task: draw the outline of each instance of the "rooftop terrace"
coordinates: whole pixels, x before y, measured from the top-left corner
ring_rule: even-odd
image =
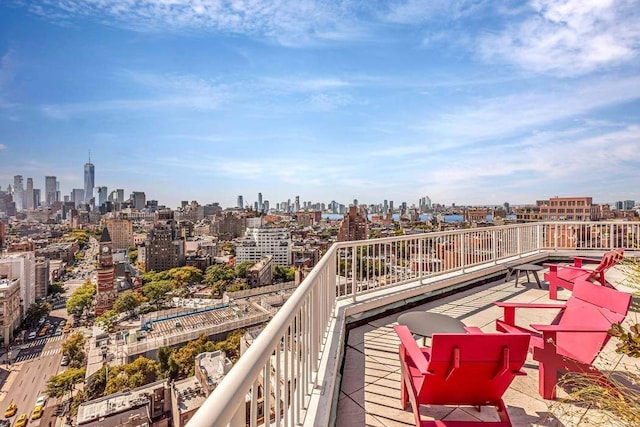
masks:
[[[399,338],[393,329],[400,314],[410,311],[426,311],[443,314],[459,319],[467,326],[476,326],[487,332],[495,332],[495,320],[502,316],[502,310],[494,306],[494,301],[508,301],[532,303],[559,303],[548,298],[549,294],[547,286],[543,283],[543,289],[538,289],[536,282],[522,284],[522,276],[516,289],[515,277],[507,283],[501,277],[489,283],[367,322],[348,331],[348,335],[337,409],[336,426],[399,426],[408,427],[416,425],[410,406],[404,411],[400,403],[400,367],[398,355]],[[504,396],[510,418],[514,426],[578,426],[578,420],[586,414],[579,426],[612,425],[601,419],[602,414],[592,409],[545,400],[538,393],[538,363],[529,355],[524,368],[527,376],[517,376]],[[440,407],[422,408],[424,419],[436,418],[446,420],[476,421],[481,420],[499,420],[494,409],[483,407],[481,413],[470,407]],[[549,324],[557,310],[518,310],[518,320],[520,324]],[[603,371],[611,370],[606,361],[617,360],[622,356],[614,354],[615,344],[612,339],[595,364]],[[616,283],[619,289],[628,290],[622,283],[625,277],[619,267],[608,278]],[[618,366],[617,371],[636,365],[633,360],[623,356],[623,362]],[[627,324],[638,322],[637,313],[631,313],[627,318]],[[564,290],[559,293],[559,300],[566,300],[570,295],[570,291]],[[558,397],[566,397],[566,390],[559,389]]]
[[[412,412],[400,409],[397,340],[392,326],[402,311],[427,310],[442,312],[486,331],[494,331],[494,321],[501,312],[492,305],[496,300],[545,301],[549,292],[530,286],[514,288],[515,277],[505,284],[506,264],[557,261],[574,255],[597,256],[612,248],[624,248],[627,256],[638,256],[640,222],[558,222],[524,224],[423,234],[334,244],[189,422],[189,426],[225,426],[264,425],[261,408],[271,408],[273,426],[371,425],[380,426],[412,426]],[[529,375],[515,381],[504,398],[515,425],[572,425],[580,406],[557,413],[549,409],[553,402],[540,399],[537,388],[537,363],[530,359],[525,366]],[[457,417],[491,417],[489,410],[478,413],[455,408],[436,416]],[[521,318],[523,322],[545,323],[551,320],[553,313],[537,313],[535,318]],[[567,417],[559,420],[549,418],[550,411]],[[266,375],[283,380],[276,382],[259,380]],[[610,277],[618,284],[623,278],[619,274]],[[568,292],[563,290],[559,298],[567,298]],[[247,393],[252,397],[245,407]],[[583,421],[580,425],[597,425]]]

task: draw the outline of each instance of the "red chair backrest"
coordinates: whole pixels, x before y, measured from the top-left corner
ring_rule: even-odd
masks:
[[[591,283],[584,280],[577,280],[574,286],[572,294],[559,318],[558,325],[563,326],[577,326],[581,327],[592,326],[601,331],[593,332],[559,332],[555,340],[558,347],[558,353],[566,355],[588,364],[592,363],[611,337],[606,331],[610,328],[612,324],[622,322],[627,315],[632,299],[631,294]]]
[[[618,263],[623,259],[624,253],[624,249],[614,249],[603,254],[602,260],[594,270],[593,269],[594,273],[602,273],[604,272]]]
[[[431,352],[428,368],[429,373],[425,378],[419,400],[423,403],[439,405],[455,404],[464,405],[481,405],[500,399],[517,374],[521,374],[520,370],[526,360],[530,337],[529,334],[433,334]]]

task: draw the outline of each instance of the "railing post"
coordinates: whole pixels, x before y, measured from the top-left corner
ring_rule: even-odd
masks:
[[[423,277],[423,245],[424,237],[421,237],[418,241],[418,276],[421,281]]]
[[[461,234],[460,237],[461,242],[460,246],[461,262],[461,270],[463,274],[465,271],[465,260],[466,256],[465,251],[465,241],[464,234]]]
[[[492,230],[492,240],[491,238],[492,246],[492,256],[494,265],[497,265],[498,255],[498,251],[497,244],[498,244],[496,232],[495,230]]]
[[[356,272],[357,254],[357,250],[355,244],[352,247],[351,273],[352,289],[352,298],[355,303],[356,300],[356,290],[357,286],[356,281]]]
[[[615,247],[614,228],[615,224],[611,224],[610,227],[610,244],[609,249],[614,249]]]
[[[516,251],[518,255],[518,259],[522,257],[521,250],[521,237],[522,229],[520,226],[517,230],[516,237]]]

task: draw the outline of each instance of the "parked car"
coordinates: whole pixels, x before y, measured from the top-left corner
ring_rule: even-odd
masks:
[[[68,355],[63,355],[62,359],[61,360],[61,366],[67,366],[69,364],[69,360],[67,356]]]
[[[0,419],[0,427],[9,427],[11,426],[11,422],[8,420],[4,419]]]
[[[36,331],[31,331],[28,336],[28,339],[35,339],[37,335]]]

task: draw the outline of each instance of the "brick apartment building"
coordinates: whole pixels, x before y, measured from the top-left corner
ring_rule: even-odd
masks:
[[[540,205],[540,219],[544,221],[564,220],[585,221],[595,221],[600,219],[598,205],[594,205],[591,197],[555,197],[549,199],[546,204]]]
[[[338,233],[337,238],[337,242],[359,240],[366,240],[368,237],[368,221],[365,210],[360,210],[355,206],[350,206],[348,212],[342,221]]]

